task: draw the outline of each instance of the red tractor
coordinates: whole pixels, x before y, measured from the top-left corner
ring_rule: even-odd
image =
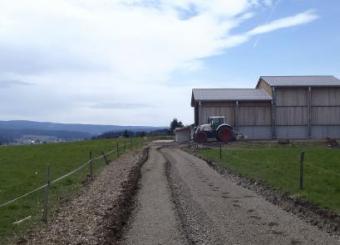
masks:
[[[198,143],[204,143],[208,141],[208,139],[217,139],[217,140],[222,142],[227,143],[235,139],[235,134],[233,129],[230,125],[225,123],[225,117],[221,116],[212,116],[208,118],[208,124],[199,125],[198,127],[194,129],[194,140]]]

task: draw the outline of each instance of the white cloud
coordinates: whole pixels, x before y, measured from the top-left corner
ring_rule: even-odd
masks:
[[[177,116],[187,122],[192,122],[192,114],[189,105],[190,87],[182,86],[178,88],[168,85],[174,71],[195,71],[204,67],[204,59],[223,52],[227,48],[237,46],[249,40],[252,36],[312,21],[317,17],[315,13],[309,11],[293,16],[281,19],[256,27],[248,32],[232,34],[239,25],[253,17],[259,7],[269,7],[273,2],[268,0],[132,0],[52,0],[12,1],[0,0],[0,79],[27,81],[36,84],[24,89],[12,89],[12,94],[6,89],[6,98],[10,106],[2,106],[0,110],[3,117],[7,119],[22,117],[33,119],[60,121],[72,121],[131,124],[162,124]],[[115,105],[122,108],[102,108],[92,105]],[[136,105],[136,110],[131,115],[132,105]],[[49,109],[37,110],[40,105]],[[128,105],[129,110],[120,110]],[[151,107],[137,105],[156,105]]]
[[[226,38],[223,42],[225,48],[230,48],[241,44],[248,41],[254,36],[282,29],[296,26],[308,23],[313,21],[317,19],[318,17],[312,9],[307,11],[303,12],[296,15],[278,19],[268,23],[260,25],[247,32],[243,33],[239,35],[234,35]]]
[[[318,18],[314,11],[308,10],[310,11],[303,12],[296,15],[276,20],[275,20],[271,22],[257,27],[247,33],[251,36],[266,33],[274,31],[279,29],[291,27],[299,25],[308,23]]]

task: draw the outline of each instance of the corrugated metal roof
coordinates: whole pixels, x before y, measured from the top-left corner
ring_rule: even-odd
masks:
[[[270,100],[272,99],[270,95],[266,93],[263,89],[236,89],[220,88],[216,88],[210,89],[212,88],[202,89],[204,88],[200,89],[193,89],[192,92],[192,101],[243,101],[266,100]]]
[[[265,80],[268,84],[275,87],[276,86],[340,86],[340,80],[333,76],[262,76],[259,78]]]

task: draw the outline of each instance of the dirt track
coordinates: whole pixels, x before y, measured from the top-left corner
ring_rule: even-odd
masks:
[[[164,148],[158,151],[154,146],[150,152],[150,160],[143,166],[140,188],[137,198],[137,206],[131,219],[122,244],[266,244],[340,244],[335,238],[304,222],[295,216],[266,201],[255,193],[237,185],[229,179],[220,175],[201,160],[176,148]]]
[[[185,244],[185,238],[181,232],[180,222],[176,215],[175,206],[171,201],[171,194],[165,173],[166,161],[162,155],[155,148],[151,148],[148,161],[144,165],[142,168],[142,177],[139,192],[137,196],[137,204],[134,216],[132,217],[130,228],[126,235],[125,244],[133,245],[136,244]]]

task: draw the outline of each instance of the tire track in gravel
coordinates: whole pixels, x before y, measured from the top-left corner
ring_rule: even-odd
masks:
[[[266,200],[254,192],[237,185],[235,183],[219,174],[207,165],[207,163],[194,156],[175,148],[163,148],[161,151],[167,160],[167,176],[175,206],[188,241],[192,244],[275,244],[340,244],[335,238],[311,225],[306,223],[295,216],[266,201]]]
[[[126,245],[143,244],[147,245],[156,244],[187,244],[185,236],[182,231],[175,207],[175,206],[171,199],[171,193],[165,173],[166,162],[163,156],[155,147],[151,147],[148,160],[143,166],[141,172],[140,188],[137,197],[135,210],[129,220],[129,223],[121,243]]]

